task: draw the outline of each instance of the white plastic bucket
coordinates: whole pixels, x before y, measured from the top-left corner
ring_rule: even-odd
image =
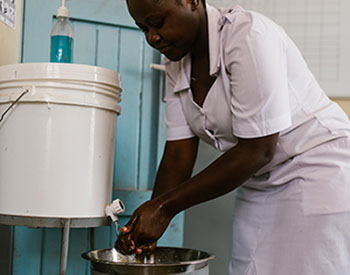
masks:
[[[105,207],[111,200],[114,153],[116,118],[120,111],[119,101],[121,92],[119,75],[112,70],[86,65],[50,63],[26,63],[22,64],[0,66],[0,116],[22,95],[18,102],[7,112],[0,124],[0,214],[39,217],[63,217],[86,218],[103,217]]]

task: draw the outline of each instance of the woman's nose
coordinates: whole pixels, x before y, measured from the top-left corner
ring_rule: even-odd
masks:
[[[149,41],[150,45],[154,46],[158,44],[160,42],[161,38],[161,37],[158,32],[157,32],[153,30],[149,30],[147,40]]]

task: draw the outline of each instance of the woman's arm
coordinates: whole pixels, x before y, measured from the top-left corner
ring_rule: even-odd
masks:
[[[190,178],[197,154],[199,141],[198,137],[194,137],[186,139],[174,141],[167,141],[165,147],[162,159],[158,170],[152,195],[152,199],[148,202],[148,206],[152,202],[156,205],[156,198],[165,193],[173,189]],[[143,251],[152,251],[156,245],[156,239],[145,246],[144,244],[132,236],[132,225],[144,218],[148,219],[157,220],[156,215],[152,218],[146,218],[153,214],[157,215],[158,212],[151,209],[151,213],[142,213],[141,208],[140,207],[135,211],[128,224],[126,231],[124,227],[115,244],[115,247],[122,252],[126,254],[134,253],[136,248],[141,247]],[[147,205],[147,201],[146,203],[142,205]],[[141,213],[139,216],[137,213]]]
[[[273,158],[278,138],[278,134],[274,134],[266,137],[250,139],[239,139],[238,144],[221,156],[205,169],[197,175],[159,197],[162,208],[172,216],[192,206],[221,196],[237,188],[253,175]]]
[[[151,251],[155,246],[154,242],[158,240],[164,232],[173,217],[179,212],[197,204],[216,198],[229,192],[238,187],[273,158],[278,138],[278,134],[274,134],[266,137],[250,139],[240,139],[237,145],[222,155],[204,170],[192,178],[180,184],[175,186],[170,190],[162,189],[160,193],[151,200],[140,206],[133,214],[129,222],[121,231],[129,233],[130,239],[123,247],[122,251],[128,252],[127,245],[132,239],[134,244],[132,251],[137,248],[142,248],[138,251]],[[174,178],[181,176],[173,174]],[[182,165],[180,162],[174,165]],[[122,246],[117,245],[120,249]]]
[[[198,144],[199,140],[197,136],[193,138],[175,141],[167,141],[165,147],[162,159],[158,170],[152,195],[152,199],[174,188],[180,184],[184,182],[190,178],[196,158],[198,149]]]

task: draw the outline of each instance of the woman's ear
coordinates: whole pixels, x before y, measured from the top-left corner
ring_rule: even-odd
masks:
[[[188,1],[191,6],[192,11],[196,10],[199,6],[201,2],[201,0],[188,0]]]

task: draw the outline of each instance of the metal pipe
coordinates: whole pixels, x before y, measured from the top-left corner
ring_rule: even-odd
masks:
[[[69,241],[70,223],[71,223],[70,219],[62,219],[62,224],[63,222],[64,226],[62,230],[62,234],[61,251],[61,256],[60,271],[60,275],[66,275],[67,269],[68,250],[69,246]]]
[[[93,228],[91,228],[89,229],[90,233],[90,250],[95,250],[95,229]]]
[[[162,102],[166,102],[165,98],[166,90],[166,78],[164,73],[161,77],[162,79],[162,89],[161,96],[162,98],[161,97]],[[166,72],[165,65],[159,64],[152,64],[154,63],[150,64],[150,68],[161,71],[165,73]]]

